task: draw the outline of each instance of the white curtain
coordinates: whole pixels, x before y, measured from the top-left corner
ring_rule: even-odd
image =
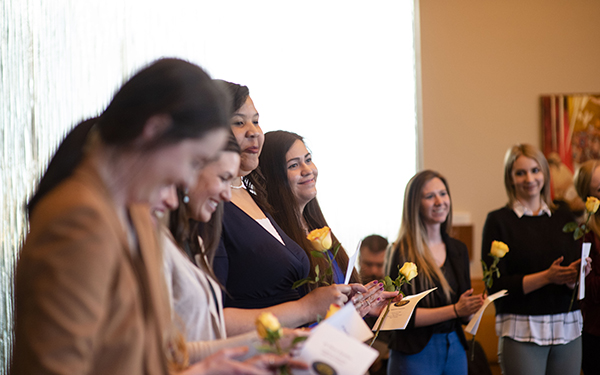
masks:
[[[415,68],[412,0],[367,2],[330,0],[295,2],[274,1],[122,0],[4,0],[0,9],[0,132],[2,145],[0,199],[2,242],[0,257],[0,361],[0,374],[8,373],[12,334],[12,281],[19,248],[27,233],[27,223],[23,208],[57,144],[71,127],[81,119],[96,115],[105,107],[117,87],[141,66],[161,56],[175,56],[190,60],[206,68],[213,77],[248,85],[259,112],[264,131],[281,129],[293,131],[305,137],[320,171],[318,186],[320,202],[333,230],[351,253],[360,238],[376,232],[393,239],[399,227],[404,186],[416,168]]]

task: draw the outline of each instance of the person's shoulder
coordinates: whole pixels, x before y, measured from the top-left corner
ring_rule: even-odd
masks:
[[[30,232],[28,236],[29,249],[37,249],[47,246],[57,249],[61,248],[65,249],[69,247],[73,250],[93,256],[109,258],[108,254],[121,247],[124,234],[113,203],[103,190],[76,178],[68,178],[45,196],[34,209],[30,218]]]
[[[491,211],[487,214],[487,220],[499,219],[501,218],[512,217],[510,216],[516,217],[513,210],[507,204],[495,210]]]

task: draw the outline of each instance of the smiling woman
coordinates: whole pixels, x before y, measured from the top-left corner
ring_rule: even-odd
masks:
[[[284,131],[274,131],[266,133],[264,148],[260,158],[261,167],[266,179],[267,195],[270,204],[273,208],[273,217],[287,235],[303,247],[311,263],[309,277],[314,279],[316,275],[315,268],[318,264],[321,270],[327,270],[327,260],[311,256],[312,245],[306,236],[310,231],[328,226],[317,199],[317,185],[318,170],[309,151],[306,146],[302,137],[295,133]],[[309,289],[313,289],[325,283],[343,283],[348,263],[348,255],[342,245],[334,261],[333,275],[326,277],[322,277],[319,283],[307,285]],[[351,282],[359,282],[358,274],[353,268]],[[339,244],[338,238],[332,234],[334,245]],[[334,257],[330,250],[330,257]]]
[[[519,144],[512,147],[506,152],[504,164],[504,183],[509,202],[503,207],[488,214],[483,231],[481,258],[489,267],[494,259],[489,253],[493,241],[502,241],[511,249],[498,265],[500,275],[488,292],[493,293],[503,289],[508,289],[508,296],[495,301],[496,313],[496,331],[499,335],[498,345],[500,364],[503,374],[564,373],[576,374],[580,372],[582,351],[581,341],[582,317],[577,301],[570,307],[572,294],[579,268],[579,249],[571,234],[562,232],[563,227],[574,220],[573,215],[565,204],[554,205],[550,198],[550,176],[548,163],[542,152],[530,144]]]
[[[386,274],[395,279],[399,274],[399,267],[406,262],[415,262],[420,274],[408,285],[403,286],[404,292],[414,294],[436,287],[438,288],[425,297],[409,322],[406,330],[393,332],[390,344],[391,351],[388,366],[388,374],[400,374],[467,375],[467,363],[465,351],[467,344],[461,325],[484,304],[482,295],[472,296],[468,254],[465,244],[449,236],[452,220],[452,202],[448,184],[445,178],[435,171],[426,170],[416,174],[409,182],[405,192],[402,222],[398,239],[388,247],[386,258]]]

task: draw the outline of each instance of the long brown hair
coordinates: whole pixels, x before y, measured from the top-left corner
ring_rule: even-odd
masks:
[[[328,265],[325,259],[312,257],[310,253],[313,247],[306,237],[300,218],[304,218],[309,230],[321,228],[328,225],[316,198],[312,199],[305,207],[303,212],[299,211],[297,201],[291,188],[287,176],[287,167],[286,154],[296,141],[304,142],[303,138],[297,134],[285,131],[274,131],[265,133],[265,140],[259,162],[267,182],[267,197],[272,209],[272,215],[275,221],[290,238],[302,247],[307,254],[311,264],[309,277],[315,278],[315,266],[319,265],[319,270],[325,270]],[[347,268],[349,259],[345,250],[332,232],[333,246],[340,244],[340,248],[335,259],[343,273]],[[358,273],[353,268],[351,282],[360,282]],[[308,288],[310,291],[320,285],[310,284]]]
[[[404,199],[404,206],[401,225],[398,238],[390,247],[391,252],[385,259],[392,259],[393,252],[399,252],[399,264],[392,264],[386,261],[386,274],[390,274],[391,269],[408,261],[413,262],[417,265],[419,276],[414,279],[411,285],[405,286],[412,294],[435,287],[439,283],[446,299],[449,303],[452,290],[439,266],[437,265],[427,244],[427,230],[420,210],[423,188],[428,182],[435,178],[440,179],[445,186],[450,200],[450,210],[445,222],[441,224],[441,234],[447,234],[452,225],[452,205],[450,191],[446,180],[440,173],[430,170],[424,170],[412,177],[406,188]],[[425,298],[430,302],[432,298],[431,294]]]
[[[216,250],[220,240],[222,229],[223,207],[222,201],[207,223],[203,223],[194,219],[184,199],[185,193],[178,188],[177,191],[179,204],[177,208],[170,213],[169,220],[169,228],[177,244],[189,257],[194,264],[197,257],[201,267],[216,281],[218,280],[214,274],[212,266]],[[222,152],[234,152],[240,155],[240,148],[231,130],[230,131],[228,140]],[[202,239],[203,243],[199,243],[198,236]]]

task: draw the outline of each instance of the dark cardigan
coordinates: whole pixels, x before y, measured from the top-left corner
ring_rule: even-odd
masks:
[[[459,299],[460,295],[471,288],[470,271],[469,264],[468,251],[465,244],[460,241],[453,238],[444,233],[443,240],[446,246],[447,262],[452,268],[458,283],[458,291],[454,291],[451,295],[452,303],[456,303]],[[389,345],[390,349],[398,351],[405,354],[416,354],[423,350],[433,335],[435,325],[415,328],[416,311],[412,316],[405,330],[398,330],[392,331],[392,338]],[[396,266],[400,261],[400,256],[397,249],[391,257],[390,278],[395,279],[398,275],[398,271]],[[466,351],[467,347],[467,342],[462,327],[462,322],[458,319],[453,319],[456,321],[455,330]],[[432,306],[423,306],[424,300],[422,300],[417,307],[426,307],[431,308],[445,306],[449,304],[436,304]],[[443,291],[439,288],[431,294],[439,294],[437,300],[444,300]],[[417,293],[423,291],[417,289]]]
[[[494,293],[502,289],[508,289],[508,295],[495,301],[496,314],[509,313],[523,315],[544,315],[566,313],[569,308],[573,290],[564,285],[549,284],[526,295],[523,294],[523,276],[547,270],[558,257],[564,256],[563,266],[568,265],[580,257],[580,242],[573,239],[572,233],[565,233],[561,230],[565,224],[575,219],[565,205],[559,205],[550,217],[546,214],[539,216],[523,216],[519,218],[512,209],[507,206],[489,213],[484,226],[482,244],[482,258],[489,266],[492,262],[492,258],[488,255],[492,241],[497,240],[506,243],[510,250],[500,261],[498,265],[501,275],[499,279],[494,278],[494,283],[489,292]],[[572,310],[579,310],[579,304],[575,301]]]

